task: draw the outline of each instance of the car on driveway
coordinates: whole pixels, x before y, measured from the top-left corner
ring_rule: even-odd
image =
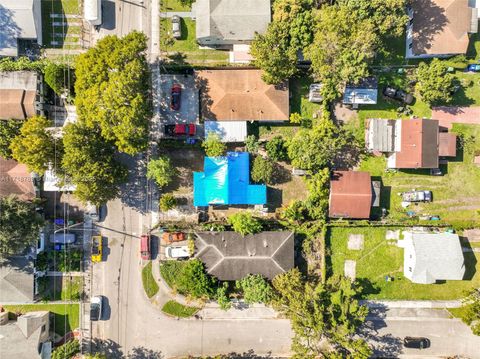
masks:
[[[173,85],[171,89],[171,101],[170,105],[171,109],[176,111],[180,110],[181,102],[181,97],[182,89],[180,85],[178,84],[173,84]]]
[[[196,133],[196,125],[194,124],[173,124],[171,125],[165,125],[164,130],[166,135],[169,136],[194,136]]]
[[[467,67],[466,71],[469,72],[480,72],[480,64],[469,64]]]
[[[184,241],[185,239],[185,234],[182,232],[164,232],[162,236],[162,242],[166,244],[170,244],[176,242]]]
[[[432,192],[427,190],[414,190],[410,191],[401,193],[403,203],[404,202],[431,202],[432,200]]]
[[[190,257],[190,253],[188,247],[189,246],[170,246],[166,248],[165,254],[167,258],[174,259],[181,259]]]
[[[181,37],[181,17],[177,15],[173,15],[171,20],[172,24],[172,32],[173,38],[178,39],[182,38]]]
[[[390,86],[388,86],[383,89],[383,94],[384,96],[401,102],[405,104],[409,105],[413,103],[414,99],[413,95],[409,94],[402,90],[400,90]]]
[[[102,260],[102,249],[103,251],[102,244],[102,237],[100,236],[92,236],[92,244],[91,261],[94,262],[101,262]]]
[[[404,338],[404,345],[406,348],[421,349],[425,349],[430,347],[430,341],[428,338],[422,337],[408,337],[408,336]]]
[[[150,260],[151,258],[151,254],[150,250],[151,244],[151,239],[150,235],[144,234],[140,236],[140,255],[142,260]]]
[[[90,320],[92,321],[96,321],[101,320],[102,316],[103,302],[103,297],[101,296],[92,296],[90,302]]]

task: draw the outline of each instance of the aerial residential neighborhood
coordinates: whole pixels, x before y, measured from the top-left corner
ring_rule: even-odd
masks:
[[[480,359],[480,0],[0,0],[0,359],[46,359],[180,359],[275,358],[314,359],[411,358]]]

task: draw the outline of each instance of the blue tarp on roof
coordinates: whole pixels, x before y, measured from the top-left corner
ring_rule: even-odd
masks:
[[[227,156],[219,157],[206,157],[204,161],[204,172],[194,172],[194,206],[207,206],[211,204],[236,205],[245,205],[266,204],[266,185],[251,185],[249,182],[250,173],[249,166],[249,153],[245,152],[228,152]]]

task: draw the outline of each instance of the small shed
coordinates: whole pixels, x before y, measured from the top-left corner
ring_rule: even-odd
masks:
[[[455,157],[456,155],[456,135],[452,133],[444,132],[440,132],[439,135],[439,156],[444,157]]]

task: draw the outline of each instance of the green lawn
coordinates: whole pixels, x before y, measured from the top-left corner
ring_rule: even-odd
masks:
[[[384,157],[377,157],[371,156],[364,159],[359,166],[361,170],[369,171],[373,177],[382,178],[383,186],[381,196],[381,206],[388,209],[388,218],[396,221],[408,219],[406,211],[414,211],[419,214],[439,215],[443,222],[456,226],[464,224],[479,225],[480,221],[480,168],[473,164],[474,153],[480,151],[480,125],[472,125],[454,124],[452,131],[469,139],[463,150],[457,146],[457,158],[441,166],[444,176],[430,176],[428,170],[405,170],[394,173],[385,173],[386,161]],[[433,194],[433,202],[411,206],[407,209],[402,208],[399,193],[413,188],[431,190]]]
[[[226,64],[228,59],[228,51],[200,49],[196,41],[196,32],[195,23],[192,19],[186,18],[181,18],[181,30],[182,36],[180,39],[176,40],[172,38],[172,30],[171,19],[167,18],[160,19],[162,52],[163,51],[168,53],[167,57],[172,62],[178,65],[186,64],[197,65],[207,65]]]
[[[152,262],[149,262],[142,270],[142,281],[146,294],[149,298],[153,297],[157,293],[159,289],[158,285],[155,280],[152,273]]]
[[[460,281],[446,281],[439,284],[424,285],[420,284],[415,284],[403,276],[403,249],[393,244],[388,244],[385,238],[386,229],[379,227],[329,227],[327,235],[327,244],[330,254],[327,258],[327,270],[330,274],[344,274],[344,260],[356,260],[356,274],[357,278],[364,288],[363,298],[374,299],[423,300],[449,300],[461,298],[466,290],[480,285],[480,254],[465,253],[466,277],[472,279]],[[349,234],[364,234],[364,248],[360,250],[349,250],[347,246]],[[393,281],[385,282],[386,275],[393,277]]]
[[[198,312],[199,308],[187,306],[181,304],[173,300],[170,300],[163,306],[162,311],[167,314],[173,316],[182,318],[186,318],[191,316]]]
[[[448,105],[467,106],[480,106],[480,73],[466,73],[462,71],[456,71],[455,75],[460,83],[461,87],[454,95],[452,103]]]
[[[188,4],[188,1],[174,0],[161,0],[160,5],[160,9],[162,12],[183,11],[190,11],[192,6]]]
[[[52,18],[50,14],[81,15],[80,5],[78,0],[41,0],[42,14],[42,23],[43,45],[48,48],[79,48],[78,44],[70,45],[63,45],[63,42],[75,43],[79,43],[79,37],[75,36],[81,34],[81,17],[77,19],[72,19]],[[66,21],[69,25],[59,26],[53,26],[52,22],[64,22]],[[52,45],[51,41],[58,41],[59,45]]]
[[[160,265],[160,272],[162,276],[171,289],[177,289],[176,280],[178,277],[182,269],[186,262],[182,261],[168,261],[161,264]]]
[[[53,300],[77,301],[81,299],[81,296],[83,292],[83,277],[50,277],[52,281],[51,285],[53,293]]]
[[[52,330],[59,335],[62,336],[71,331],[79,327],[79,304],[32,304],[30,305],[4,305],[3,307],[10,312],[19,313],[24,313],[34,311],[41,311],[45,310],[54,313],[54,318]]]
[[[309,91],[309,87],[314,81],[306,74],[302,73],[297,77],[291,78],[289,84],[291,96],[290,103],[290,114],[295,112],[301,114],[303,118],[308,119],[312,119],[314,113],[320,110],[321,106],[317,103],[313,103],[308,100]]]

